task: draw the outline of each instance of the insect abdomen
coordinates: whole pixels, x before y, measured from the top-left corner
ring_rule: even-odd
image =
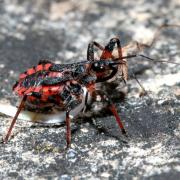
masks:
[[[41,71],[48,71],[49,69],[52,65],[51,63],[46,63],[48,64],[40,64],[36,66],[31,68],[24,72],[25,73],[20,74],[19,79],[23,79],[26,78],[26,77],[34,74]]]

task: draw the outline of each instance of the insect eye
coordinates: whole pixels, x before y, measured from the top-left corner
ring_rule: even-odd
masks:
[[[99,72],[104,70],[104,64],[101,62],[96,62],[92,64],[92,70],[96,72]]]
[[[97,61],[95,64],[94,62],[94,67],[99,67],[99,63]]]

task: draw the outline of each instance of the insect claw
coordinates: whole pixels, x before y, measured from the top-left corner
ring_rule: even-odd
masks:
[[[127,82],[123,77],[123,81],[126,86]]]
[[[69,150],[70,147],[71,149],[71,144],[67,144],[65,150]]]
[[[124,128],[122,130],[122,134],[126,137],[128,137],[128,135]]]
[[[4,139],[3,137],[0,142],[2,144],[6,144],[8,142],[4,140]]]
[[[122,134],[126,135],[126,132],[124,128],[122,130]]]
[[[141,93],[140,91],[139,97],[143,97],[148,95],[148,92],[146,91],[142,91]]]

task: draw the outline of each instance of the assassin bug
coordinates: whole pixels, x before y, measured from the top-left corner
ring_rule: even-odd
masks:
[[[112,38],[109,42],[105,47],[102,46],[96,42],[93,42],[89,44],[87,52],[87,61],[69,64],[55,64],[50,61],[46,60],[40,61],[37,66],[29,69],[25,73],[20,74],[19,81],[13,86],[13,90],[22,98],[20,105],[13,119],[4,141],[5,144],[8,140],[14,125],[22,109],[27,109],[32,110],[43,111],[41,110],[52,111],[54,107],[61,111],[66,111],[66,137],[67,147],[69,147],[71,142],[70,117],[70,112],[76,107],[82,104],[83,99],[85,99],[85,106],[88,102],[89,97],[94,97],[101,94],[102,101],[108,103],[108,107],[114,116],[123,134],[127,135],[125,130],[115,107],[111,101],[105,93],[99,92],[96,88],[96,84],[104,82],[113,79],[118,73],[125,83],[126,83],[128,76],[128,70],[127,63],[126,59],[135,57],[139,56],[155,62],[169,62],[167,61],[158,61],[143,55],[139,54],[133,54],[125,56],[122,55],[125,51],[127,47],[121,48],[121,46],[119,38]],[[149,47],[153,44],[156,39],[156,35],[155,37],[150,45],[141,44],[136,42],[134,47],[134,51],[140,50],[145,47]],[[99,59],[97,61],[94,57],[94,46],[98,47],[102,52]],[[163,25],[165,26],[160,27],[156,34],[164,28],[168,25]],[[117,53],[114,55],[113,53],[116,45],[117,47]]]
[[[88,94],[92,97],[96,91],[95,88],[95,84],[98,82],[102,82],[112,78],[117,71],[117,65],[123,63],[123,59],[121,57],[120,61],[116,62],[110,60],[108,61],[101,60],[97,61],[84,61],[79,63],[67,64],[55,64],[49,61],[40,61],[37,66],[29,69],[25,73],[20,74],[19,81],[13,86],[13,90],[22,98],[22,100],[5,138],[4,141],[5,144],[8,140],[14,125],[20,112],[24,108],[41,110],[45,109],[50,111],[54,108],[57,108],[61,111],[66,111],[66,123],[67,133],[66,135],[67,147],[69,147],[71,141],[70,118],[69,113],[77,106],[82,103],[83,96],[84,94],[84,90],[87,89],[88,93],[85,98],[88,98]],[[109,108],[114,115],[118,124],[121,129],[123,134],[126,134],[126,132],[121,121],[113,104],[104,96],[104,100],[109,102]]]

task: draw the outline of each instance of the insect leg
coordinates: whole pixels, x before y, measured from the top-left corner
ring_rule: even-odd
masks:
[[[71,132],[70,123],[71,123],[69,115],[69,111],[66,111],[66,139],[67,145],[67,149],[70,147],[71,143]]]
[[[162,25],[157,29],[153,38],[151,42],[152,43],[146,44],[139,44],[146,48],[150,48],[154,45],[158,38],[160,34],[163,30],[168,28],[175,27],[180,28],[180,25],[170,24],[164,24]]]
[[[117,37],[113,38],[112,38],[107,45],[106,45],[104,50],[101,56],[101,59],[113,59],[115,61],[116,57],[121,62],[118,67],[118,74],[121,74],[123,80],[126,84],[128,77],[128,66],[125,58],[122,59],[123,55],[122,53],[122,49],[120,41],[121,40]],[[116,55],[112,54],[114,49],[115,49],[115,45],[117,45],[118,55]]]
[[[90,43],[89,43],[87,51],[87,60],[90,61],[94,61],[94,46],[95,46],[101,50],[103,51],[104,49],[104,47],[98,43],[94,41]]]
[[[116,58],[121,58],[122,56],[122,50],[120,40],[118,37],[114,37],[116,38],[112,38],[107,45],[106,45],[104,50],[101,56],[101,59],[105,59],[112,58],[112,53],[114,49],[116,44],[117,44],[118,52],[118,57]]]
[[[69,148],[71,144],[71,124],[70,115],[69,115],[71,110],[72,110],[79,105],[82,101],[80,99],[78,100],[74,100],[69,104],[67,108],[68,110],[66,112],[66,136],[67,148]]]
[[[65,96],[64,101],[67,101],[66,114],[66,136],[67,148],[69,148],[71,144],[71,125],[70,114],[71,110],[73,110],[77,107],[82,103],[82,99],[83,91],[81,88],[81,85],[79,88],[78,84],[70,84],[72,85],[68,86],[69,89],[71,94],[67,94],[62,96],[62,95],[61,93],[61,97]]]
[[[146,49],[148,49],[152,48],[154,44],[155,44],[158,39],[160,34],[161,34],[164,29],[171,28],[180,28],[180,25],[170,24],[164,24],[160,26],[159,27],[156,31],[151,41],[150,42],[145,44],[146,43],[141,43],[137,41],[134,41],[127,45],[128,46],[123,47],[123,52],[127,52],[132,51],[134,53],[138,53],[144,51],[144,49],[148,48]]]
[[[95,95],[100,95],[102,99],[102,101],[103,101],[107,103],[108,103],[107,107],[111,112],[115,118],[118,125],[122,132],[122,134],[123,134],[127,136],[127,134],[124,127],[122,122],[118,114],[115,106],[105,93],[101,92],[96,90],[95,93]]]
[[[10,135],[11,135],[12,130],[15,124],[17,119],[20,112],[24,106],[25,102],[27,98],[27,96],[25,95],[22,100],[14,117],[12,121],[9,129],[4,139],[3,138],[3,143],[7,143],[8,140]]]
[[[122,134],[127,135],[126,131],[125,130],[122,122],[121,121],[120,117],[117,112],[115,105],[111,103],[111,105],[110,103],[108,107],[114,116],[118,125],[122,132]]]
[[[140,95],[141,96],[143,96],[148,95],[147,91],[145,89],[138,79],[134,73],[134,72],[131,71],[131,77],[134,78],[140,87],[142,91]]]

